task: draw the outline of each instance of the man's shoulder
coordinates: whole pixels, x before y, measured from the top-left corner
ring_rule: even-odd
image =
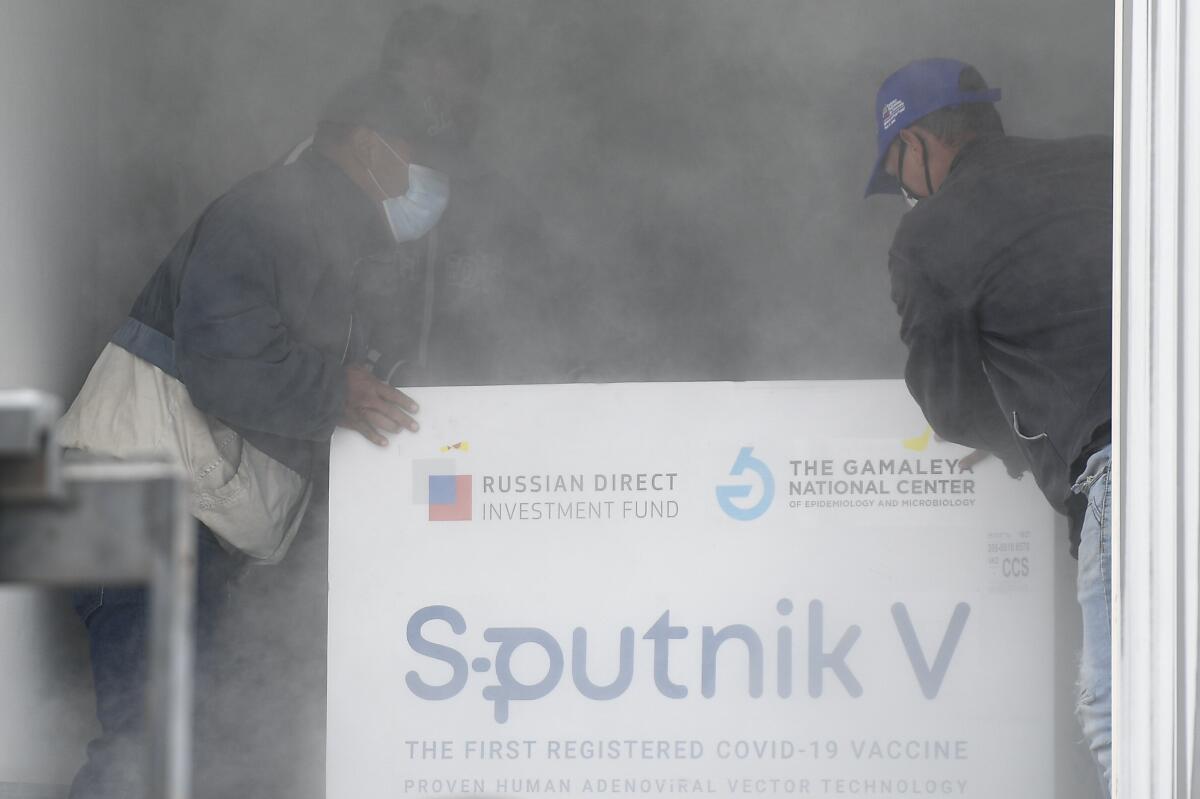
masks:
[[[277,164],[244,177],[232,187],[217,201],[217,205],[227,212],[236,211],[251,214],[279,214],[294,210],[311,202],[311,178],[305,174],[300,162],[290,164]]]
[[[1113,142],[1109,135],[1087,135],[1053,139],[1007,136],[987,141],[965,152],[963,169],[954,171],[948,181],[953,192],[963,194],[981,190],[994,193],[1006,186],[1021,186],[1042,182],[1067,188],[1071,181],[1063,182],[1061,178],[1086,174],[1109,175],[1112,169]]]
[[[1056,157],[1100,157],[1106,154],[1111,155],[1113,146],[1113,139],[1110,135],[1090,134],[1061,138],[1040,138],[1017,136],[1008,136],[998,137],[994,143],[996,152],[1008,152],[1016,154],[1031,153],[1042,153]]]
[[[960,204],[946,201],[946,196],[936,196],[923,201],[903,216],[894,235],[889,253],[891,270],[894,276],[898,272],[909,274],[919,272],[939,283],[963,275],[965,265],[955,253],[965,248],[960,245],[970,235],[965,210]]]
[[[985,268],[995,254],[1012,243],[1013,236],[1046,218],[1049,209],[1111,202],[1112,140],[1109,136],[1094,135],[1055,139],[1040,139],[1004,136],[981,141],[970,146],[939,191],[904,216],[894,236],[891,250],[893,261],[906,268],[919,269],[947,285],[973,280],[974,267]]]
[[[315,188],[311,177],[299,163],[272,166],[243,178],[215,201],[207,212],[203,225],[211,230],[242,231],[250,235],[270,237],[291,235],[297,229],[296,222],[309,216],[314,205]]]

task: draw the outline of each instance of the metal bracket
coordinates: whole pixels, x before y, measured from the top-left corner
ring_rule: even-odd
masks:
[[[62,463],[54,432],[59,406],[55,399],[33,392],[0,392],[0,581],[53,586],[74,586],[143,583],[149,586],[150,601],[149,683],[147,689],[147,738],[150,749],[149,796],[155,799],[186,799],[190,795],[196,528],[190,513],[187,485],[182,470],[168,463],[102,460]]]
[[[56,397],[32,390],[0,391],[0,503],[10,500],[54,499],[62,496],[62,482],[60,470],[60,452],[55,440],[54,427],[61,414],[61,403]]]

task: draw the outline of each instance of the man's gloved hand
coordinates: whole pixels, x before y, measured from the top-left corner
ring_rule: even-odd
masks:
[[[959,460],[959,468],[963,470],[970,469],[983,460],[990,457],[991,453],[982,449],[976,449]]]
[[[994,454],[982,449],[976,449],[961,459],[959,465],[960,469],[967,469],[972,468],[981,461],[993,455]],[[1021,464],[1015,464],[1011,462],[1002,460],[1008,474],[1012,479],[1021,480],[1026,470]]]
[[[412,416],[418,412],[418,404],[405,394],[372,376],[367,367],[353,364],[345,369],[346,390],[340,425],[355,430],[379,447],[387,446],[388,440],[382,433],[398,433],[405,429],[416,432],[419,426]]]
[[[975,449],[960,459],[958,467],[962,470],[971,469],[982,461],[995,454],[983,449]],[[1008,474],[1013,479],[1020,480],[1027,469],[1024,465],[1000,458]],[[933,437],[938,441],[945,441],[942,437],[934,432]]]

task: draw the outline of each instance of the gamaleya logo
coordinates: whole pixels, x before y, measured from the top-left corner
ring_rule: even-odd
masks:
[[[748,484],[728,485],[720,485],[716,487],[717,501],[724,512],[733,519],[740,521],[752,521],[763,515],[769,508],[774,498],[775,488],[774,478],[768,466],[761,460],[753,456],[753,447],[746,446],[741,449],[730,472],[731,477],[739,477],[748,471],[756,475],[761,486],[761,496],[754,505],[744,506],[733,501],[748,499],[753,491],[753,486]]]

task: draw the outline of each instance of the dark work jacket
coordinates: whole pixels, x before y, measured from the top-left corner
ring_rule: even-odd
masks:
[[[343,399],[342,369],[348,363],[366,363],[380,377],[399,387],[563,382],[572,378],[571,293],[550,249],[538,214],[509,182],[478,165],[438,165],[451,171],[451,201],[436,230],[420,240],[396,246],[375,204],[332,163],[309,148],[296,158],[249,177],[212,205],[182,237],[147,285],[113,341],[182,380],[197,407],[223,420],[258,448],[304,475],[320,469]]]
[[[1015,474],[1030,467],[1039,486],[1054,508],[1066,513],[1074,470],[1111,418],[1112,144],[1108,137],[1090,137],[1051,141],[999,136],[977,140],[964,147],[941,188],[904,216],[890,251],[891,292],[901,317],[901,338],[909,349],[905,381],[935,431],[947,440],[997,453]]]
[[[224,421],[259,449],[303,475],[310,475],[315,459],[322,456],[342,410],[344,391],[343,365],[365,357],[365,344],[354,323],[356,274],[372,263],[372,254],[395,248],[377,206],[335,164],[311,150],[292,165],[271,167],[244,180],[210,206],[178,242],[149,281],[112,341],[183,381],[196,407]]]

